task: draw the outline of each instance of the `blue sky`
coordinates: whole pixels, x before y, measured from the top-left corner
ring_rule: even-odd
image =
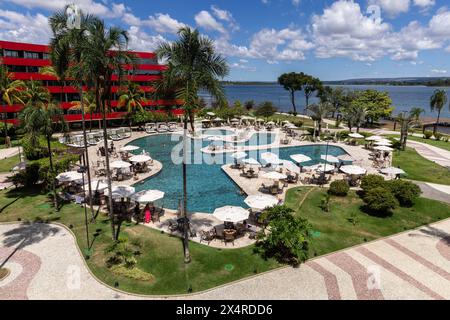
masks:
[[[449,76],[450,72],[450,11],[445,0],[238,0],[218,0],[214,1],[200,0],[155,0],[149,1],[127,0],[0,0],[0,39],[5,40],[46,43],[51,35],[46,18],[55,10],[63,7],[66,2],[76,2],[81,9],[104,18],[108,23],[121,26],[130,33],[130,47],[136,50],[151,51],[162,41],[176,39],[176,29],[185,24],[196,28],[214,40],[218,51],[225,55],[231,67],[229,80],[246,80],[273,81],[283,72],[302,71],[326,80],[371,77]]]

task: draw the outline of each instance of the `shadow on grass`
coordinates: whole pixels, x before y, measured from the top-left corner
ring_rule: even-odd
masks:
[[[361,212],[365,213],[370,216],[380,218],[388,218],[393,216],[393,212],[391,211],[387,211],[389,212],[371,210],[367,205],[361,205],[360,208]]]

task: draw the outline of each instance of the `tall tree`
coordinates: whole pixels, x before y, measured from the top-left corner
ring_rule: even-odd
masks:
[[[332,111],[332,105],[328,102],[319,102],[318,104],[314,104],[309,106],[307,110],[311,112],[311,118],[316,121],[318,122],[318,128],[317,135],[320,135],[321,133],[323,119],[327,117]]]
[[[400,140],[401,150],[405,150],[407,143],[408,132],[412,125],[419,124],[420,114],[425,111],[424,110],[420,108],[414,107],[408,112],[403,112],[398,115],[396,119],[400,124],[400,135],[401,133]]]
[[[317,78],[305,74],[303,77],[303,90],[305,98],[306,103],[305,107],[305,111],[308,109],[309,105],[309,100],[312,95],[314,92],[319,93],[323,86],[321,81]]]
[[[352,103],[356,105],[361,105],[365,107],[366,113],[366,121],[371,124],[377,121],[381,118],[390,116],[393,110],[392,101],[388,93],[375,90],[363,90],[355,93]]]
[[[296,116],[297,112],[295,101],[295,92],[297,91],[301,91],[304,83],[304,75],[305,74],[301,73],[289,72],[291,73],[285,73],[278,77],[278,83],[283,86],[285,90],[289,91],[294,114],[295,114]]]
[[[68,110],[79,110],[82,112],[81,108],[83,108],[84,112],[85,113],[89,113],[90,115],[89,128],[89,132],[93,131],[92,130],[93,113],[97,112],[98,110],[95,99],[95,96],[91,89],[82,95],[83,103],[79,101],[73,101],[72,103],[73,107],[72,107]]]
[[[180,85],[177,90],[176,97],[183,101],[184,116],[183,155],[183,214],[185,215],[184,236],[184,254],[186,263],[191,261],[188,244],[187,194],[186,159],[187,161],[187,122],[190,117],[192,127],[194,110],[198,107],[198,91],[202,89],[208,92],[219,101],[225,101],[224,91],[218,79],[227,76],[229,69],[226,61],[221,55],[216,53],[213,41],[207,37],[201,35],[197,30],[193,30],[187,26],[179,29],[178,34],[179,38],[175,41],[170,43],[166,42],[161,43],[156,51],[159,59],[168,61],[169,67],[163,74],[163,79],[158,86],[164,88],[168,88],[176,84]]]
[[[321,102],[328,102],[333,106],[332,117],[333,118],[340,114],[341,109],[345,104],[345,90],[341,87],[336,87],[334,88],[329,86],[325,86],[319,91],[318,96],[320,98]]]
[[[128,114],[129,126],[131,131],[131,122],[133,115],[137,112],[144,112],[143,104],[146,100],[144,96],[145,94],[141,87],[137,83],[133,82],[128,82],[125,86],[120,89],[119,96],[118,107],[125,107]]]
[[[59,122],[64,122],[63,114],[61,108],[56,104],[51,101],[51,96],[47,88],[43,86],[41,82],[35,81],[30,81],[22,93],[25,104],[25,108],[20,112],[20,119],[29,138],[32,145],[37,146],[39,142],[39,137],[43,134],[46,138],[49,157],[50,169],[50,178],[52,182],[52,188],[54,196],[54,201],[55,209],[58,210],[58,203],[55,182],[55,175],[51,145],[51,140],[55,124]]]
[[[111,179],[111,172],[109,163],[107,122],[107,112],[111,107],[112,81],[117,81],[121,82],[125,73],[124,64],[136,65],[136,57],[131,53],[126,51],[128,42],[128,33],[123,29],[116,27],[106,27],[104,21],[97,19],[93,19],[87,26],[83,41],[76,47],[80,54],[79,64],[76,66],[75,73],[82,72],[91,84],[95,97],[96,105],[102,111],[103,131],[103,136],[105,152],[106,172],[106,178],[110,195],[112,190]],[[111,195],[108,199],[112,237],[115,241],[118,239],[120,228],[115,229],[115,222],[120,220],[115,215]],[[120,211],[116,214],[123,214]]]
[[[21,98],[21,90],[24,86],[23,82],[19,80],[13,80],[13,74],[9,72],[6,66],[0,64],[0,101],[3,101],[5,104],[4,116],[5,144],[6,148],[11,146],[10,139],[8,135],[7,116],[7,111],[6,107],[12,105],[17,102],[24,104]]]
[[[436,89],[433,94],[430,98],[430,108],[432,112],[437,111],[438,115],[437,114],[437,119],[434,125],[433,134],[434,136],[436,133],[440,118],[440,114],[442,110],[445,106],[447,102],[447,95],[445,90],[440,89]]]

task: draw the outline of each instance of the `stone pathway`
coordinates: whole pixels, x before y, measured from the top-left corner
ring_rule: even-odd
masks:
[[[311,260],[297,268],[286,267],[201,293],[188,296],[170,297],[180,299],[245,299],[376,299],[450,299],[450,219],[359,246],[347,249]],[[87,269],[78,251],[73,237],[66,229],[56,225],[38,224],[30,225],[8,224],[0,224],[0,264],[23,241],[23,248],[17,251],[8,261],[5,266],[11,270],[11,275],[0,282],[0,298],[5,299],[139,299],[144,297],[131,295],[116,291],[98,282]]]
[[[11,147],[13,148],[0,149],[0,159],[3,159],[11,157],[16,155],[19,154],[19,147]],[[22,152],[22,148],[20,146],[20,148]]]

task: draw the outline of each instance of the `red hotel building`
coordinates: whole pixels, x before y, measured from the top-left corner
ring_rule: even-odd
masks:
[[[39,74],[40,67],[51,65],[48,46],[42,45],[4,41],[0,41],[0,57],[1,61],[13,75],[13,79],[21,80],[25,81],[30,80],[39,80],[46,86],[56,101],[60,102],[62,86],[55,76]],[[180,105],[179,101],[171,100],[151,100],[154,89],[151,83],[161,78],[161,72],[166,67],[163,65],[158,65],[155,53],[145,52],[133,52],[138,58],[136,70],[132,71],[130,66],[125,65],[125,68],[130,70],[127,79],[138,83],[144,92],[147,100],[144,106],[147,111],[161,111],[162,107],[173,106],[173,113],[178,114],[182,113],[178,106]],[[68,110],[73,107],[72,101],[80,101],[79,97],[78,88],[70,85],[70,80],[67,80],[63,90],[63,100],[61,103],[66,121],[72,123],[81,121],[81,111],[77,110]],[[21,105],[3,105],[4,102],[0,101],[0,112],[2,116],[3,122],[6,116],[7,122],[18,124],[18,112],[24,107]],[[126,112],[122,109],[117,107],[117,102],[118,98],[117,93],[118,89],[117,76],[113,77],[113,84],[112,91],[113,95],[111,104],[113,111],[107,114],[107,119],[110,120],[123,118]],[[101,119],[101,113],[94,113],[92,117],[93,122]],[[90,121],[90,114],[85,114],[86,121]]]

